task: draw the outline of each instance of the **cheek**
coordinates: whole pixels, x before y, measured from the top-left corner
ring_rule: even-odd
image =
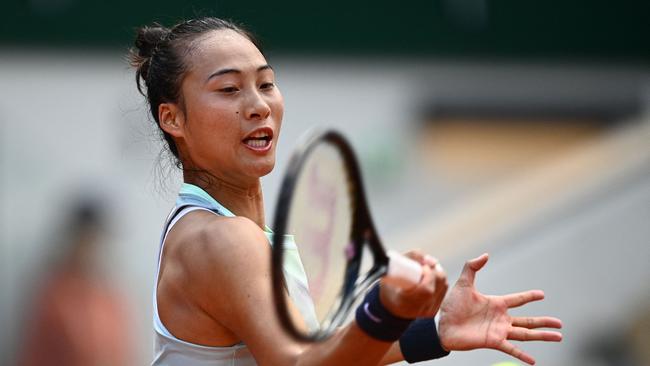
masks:
[[[273,112],[274,118],[279,128],[281,126],[284,112],[284,105],[282,96],[278,91],[278,96],[277,100],[274,101],[273,108]]]
[[[280,127],[282,123],[283,115],[284,111],[283,108],[280,108],[276,113],[276,122],[278,127]]]
[[[189,125],[196,143],[204,150],[223,156],[240,144],[240,140],[239,119],[238,112],[232,108],[216,103],[204,104],[200,109],[194,109],[194,113],[190,113]]]
[[[235,104],[226,102],[219,100],[204,104],[204,108],[202,108],[201,119],[209,124],[214,129],[216,134],[228,134],[232,133],[239,128],[238,122],[239,118],[239,110]]]

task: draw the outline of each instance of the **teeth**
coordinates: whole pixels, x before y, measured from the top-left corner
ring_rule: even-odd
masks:
[[[260,148],[264,147],[269,143],[265,140],[247,140],[246,143],[249,146],[255,148]]]

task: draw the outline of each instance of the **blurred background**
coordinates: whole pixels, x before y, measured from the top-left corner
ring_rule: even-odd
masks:
[[[559,316],[564,322],[562,344],[524,344],[541,365],[650,365],[650,58],[650,3],[642,1],[552,1],[474,0],[341,2],[173,1],[10,0],[3,4],[5,18],[0,26],[0,364],[148,364],[152,355],[151,298],[159,234],[180,182],[180,173],[169,166],[143,97],[136,93],[134,73],[124,61],[136,27],[157,21],[169,26],[181,19],[207,15],[230,18],[247,26],[260,37],[287,103],[276,171],[263,179],[268,218],[272,216],[280,179],[296,138],[313,126],[339,128],[351,139],[361,158],[373,217],[388,246],[398,249],[420,248],[440,258],[454,282],[465,260],[487,251],[492,259],[478,277],[478,288],[486,293],[500,294],[534,288],[545,289],[547,300],[525,307],[525,314]],[[458,352],[428,365],[491,365],[509,358],[494,351]],[[98,344],[111,345],[110,352],[98,352]]]

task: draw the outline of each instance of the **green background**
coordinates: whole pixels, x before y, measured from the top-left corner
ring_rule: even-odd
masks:
[[[101,49],[124,48],[130,45],[135,27],[157,21],[169,26],[180,19],[203,15],[212,15],[237,20],[259,35],[266,50],[303,54],[379,55],[434,56],[504,58],[588,59],[650,62],[650,1],[532,1],[528,0],[362,1],[194,1],[189,3],[167,0],[150,1],[118,0],[109,1],[89,0],[43,0],[11,1],[3,7],[4,15],[0,33],[0,44],[4,47],[30,47],[35,46]]]

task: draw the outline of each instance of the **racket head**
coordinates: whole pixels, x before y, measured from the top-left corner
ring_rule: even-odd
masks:
[[[374,282],[386,272],[388,259],[377,235],[369,213],[357,160],[351,146],[341,134],[333,130],[311,132],[304,138],[292,155],[282,183],[274,218],[272,264],[274,300],[281,324],[295,338],[302,341],[320,341],[326,339],[348,320],[352,307]],[[308,306],[297,306],[288,298],[287,293],[300,292],[301,288],[308,291],[314,305],[312,315]],[[307,288],[301,287],[301,281],[297,281],[295,262],[298,252],[302,261]],[[363,259],[372,261],[369,271],[361,271]],[[318,328],[308,325],[310,317],[315,317],[319,324]]]

